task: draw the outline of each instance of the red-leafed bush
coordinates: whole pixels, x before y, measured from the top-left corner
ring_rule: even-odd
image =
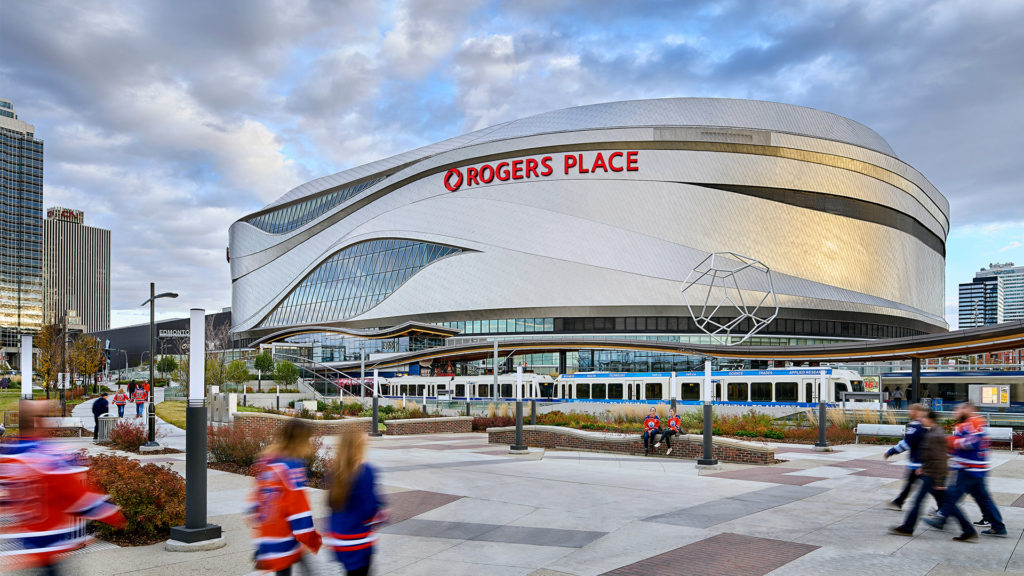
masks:
[[[109,433],[110,442],[115,448],[126,451],[138,452],[140,446],[146,443],[148,439],[148,431],[143,419],[127,420],[122,418]]]
[[[147,545],[167,539],[172,526],[184,525],[185,516],[185,480],[168,467],[152,464],[144,464],[126,457],[110,455],[92,456],[88,479],[110,496],[112,502],[120,506],[127,522],[123,529],[116,529],[98,522],[91,523],[94,533],[99,537],[119,545]]]
[[[473,418],[472,427],[473,431],[486,431],[487,428],[496,427],[500,427],[515,426],[515,419],[510,417],[500,416],[492,416],[486,417],[482,416]]]
[[[214,462],[223,465],[238,473],[249,474],[249,470],[259,457],[260,452],[273,442],[273,437],[269,434],[258,436],[249,434],[237,426],[222,426],[218,427],[208,426],[207,448]]]

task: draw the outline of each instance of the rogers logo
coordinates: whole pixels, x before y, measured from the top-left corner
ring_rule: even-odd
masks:
[[[457,168],[451,168],[446,174],[444,178],[444,185],[448,190],[453,192],[458,190],[462,185],[464,179],[461,171]],[[453,178],[455,179],[453,183]]]
[[[465,175],[460,168],[451,168],[444,174],[443,182],[447,190],[453,192],[459,190],[465,183],[466,187],[482,184],[488,184],[494,181],[518,180],[551,176],[554,172],[552,155],[539,158],[523,158],[491,164],[484,164],[465,168]],[[596,152],[591,156],[582,154],[564,154],[562,160],[562,171],[563,175],[603,172],[631,172],[638,171],[638,151],[616,151],[609,153]]]

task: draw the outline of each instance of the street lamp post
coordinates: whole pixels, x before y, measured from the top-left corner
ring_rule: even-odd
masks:
[[[150,282],[150,298],[141,304],[142,307],[149,303],[150,309],[150,327],[149,350],[149,375],[150,391],[148,417],[148,440],[144,447],[149,448],[154,448],[159,446],[155,439],[155,406],[153,399],[156,390],[155,379],[154,353],[156,336],[155,325],[155,300],[161,298],[177,298],[179,294],[171,292],[167,292],[159,294],[155,294],[155,283]]]

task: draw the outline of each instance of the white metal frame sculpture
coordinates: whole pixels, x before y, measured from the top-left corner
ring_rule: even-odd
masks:
[[[732,345],[743,343],[770,323],[778,316],[779,308],[770,269],[758,260],[730,252],[714,252],[699,263],[689,274],[681,291],[691,316],[699,328],[719,344]],[[736,341],[733,333],[746,319],[751,322],[751,328]],[[735,316],[723,322],[715,321],[718,312],[731,312],[730,308],[737,312]]]

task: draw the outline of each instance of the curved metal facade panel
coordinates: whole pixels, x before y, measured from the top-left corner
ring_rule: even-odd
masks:
[[[303,185],[281,199],[285,203],[391,169],[390,177],[289,233],[273,236],[239,220],[230,230],[234,331],[252,331],[295,291],[300,282],[341,249],[357,243],[389,238],[459,247],[471,251],[427,265],[371,307],[304,318],[280,316],[273,326],[316,322],[371,329],[410,319],[435,322],[487,317],[600,316],[614,310],[637,314],[688,315],[678,290],[690,269],[713,251],[732,251],[760,260],[772,268],[781,304],[793,308],[873,314],[943,329],[944,242],[948,223],[948,203],[921,175],[894,157],[879,136],[862,125],[827,113],[773,103],[676,99],[608,104],[554,112],[494,127]],[[469,183],[469,171],[519,159],[519,171],[550,156],[550,175],[521,178]],[[598,153],[603,157],[633,149],[635,168],[584,173],[566,168],[569,155],[593,167]],[[855,201],[859,211],[877,209],[900,217],[870,218],[853,211],[830,213],[832,202],[814,203],[815,196]],[[445,185],[445,173],[454,166],[467,182],[453,191]],[[803,206],[772,195],[771,189],[801,191]],[[725,190],[728,186],[764,188],[757,197]],[[711,129],[692,127],[706,121]]]

